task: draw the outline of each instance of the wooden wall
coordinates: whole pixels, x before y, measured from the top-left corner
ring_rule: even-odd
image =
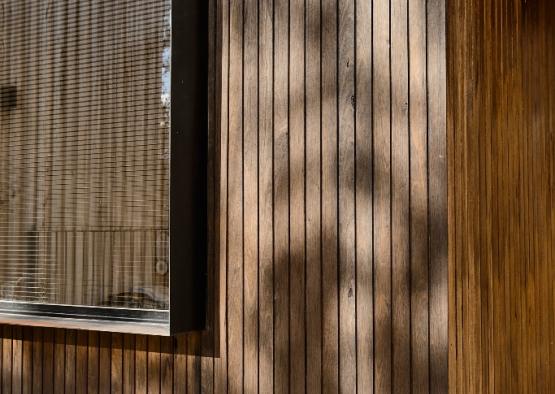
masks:
[[[213,188],[210,203],[211,256],[210,307],[211,330],[174,339],[89,332],[4,327],[1,348],[1,392],[200,392],[361,392],[447,392],[447,216],[445,2],[441,0],[230,0],[211,5],[211,44],[212,92],[211,142],[215,155],[210,170]]]
[[[555,235],[555,140],[555,10],[550,0],[517,1],[509,0],[484,1],[455,0],[449,2],[449,46],[448,59],[450,190],[450,391],[454,393],[555,393],[555,285],[554,255]]]

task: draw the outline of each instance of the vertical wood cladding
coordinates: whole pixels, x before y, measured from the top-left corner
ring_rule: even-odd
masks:
[[[3,392],[174,392],[362,392],[445,392],[447,388],[447,214],[445,1],[438,0],[229,0],[211,4],[211,145],[216,159],[211,162],[210,233],[211,240],[210,331],[174,339],[90,332],[4,327],[1,354]]]
[[[555,147],[553,138],[555,107],[555,9],[549,0],[527,1],[498,0],[494,1],[455,0],[449,2],[448,100],[449,104],[449,132],[450,304],[450,393],[549,393],[555,391],[555,305],[553,255],[555,215],[554,203]]]

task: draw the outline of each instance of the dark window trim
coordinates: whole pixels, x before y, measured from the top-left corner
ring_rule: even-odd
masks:
[[[205,329],[207,266],[207,174],[208,136],[208,0],[172,0],[172,47],[171,120],[170,219],[170,331],[173,333]]]

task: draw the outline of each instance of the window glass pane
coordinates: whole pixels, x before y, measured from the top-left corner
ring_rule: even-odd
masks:
[[[105,306],[168,310],[169,168],[170,0],[4,0],[0,5],[0,248],[0,300],[92,306]]]

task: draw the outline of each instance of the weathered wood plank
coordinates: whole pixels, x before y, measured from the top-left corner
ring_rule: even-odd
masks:
[[[160,392],[160,341],[161,341],[160,337],[149,336],[147,340],[147,389],[148,393],[156,393]]]
[[[32,393],[33,383],[33,329],[29,327],[23,327],[23,348],[21,372],[22,388],[22,394],[28,394]]]
[[[42,365],[42,392],[47,393],[54,394],[55,372],[55,357],[54,353],[55,351],[55,340],[54,329],[44,329],[43,332],[42,359],[41,361]]]
[[[160,367],[160,393],[170,393],[174,391],[173,380],[174,361],[173,358],[173,347],[174,339],[171,337],[165,337],[161,339],[160,352],[161,352]]]
[[[137,335],[135,338],[135,380],[134,382],[135,392],[145,394],[148,392],[148,375],[147,352],[148,348],[147,347],[148,343],[147,341],[147,337],[143,335]]]
[[[11,392],[19,394],[22,393],[23,387],[23,380],[25,376],[23,368],[23,347],[24,343],[23,338],[23,327],[13,327],[12,354],[12,385]]]
[[[99,391],[99,336],[97,332],[89,332],[88,339],[88,347],[87,370],[87,392],[94,393]]]
[[[322,166],[321,155],[321,68],[322,63],[320,47],[321,33],[320,25],[321,17],[321,2],[317,0],[308,0],[306,4],[306,36],[305,40],[306,60],[306,79],[305,83],[306,99],[306,141],[305,145],[306,155],[305,159],[306,163],[306,263],[306,332],[311,334],[306,336],[306,387],[308,393],[320,393],[322,389],[322,275],[321,211],[321,170]]]
[[[429,392],[429,345],[428,284],[428,199],[427,112],[426,27],[426,2],[417,0],[410,0],[408,5],[410,12],[408,31],[409,37],[409,95],[410,165],[410,271],[411,297],[410,301],[411,321],[411,385],[416,392],[425,393]]]
[[[244,146],[243,142],[244,134],[243,123],[244,109],[242,104],[244,99],[243,50],[244,32],[243,28],[244,4],[242,0],[232,0],[229,5],[229,17],[230,51],[229,70],[230,78],[229,82],[230,96],[234,98],[229,101],[228,180],[228,223],[227,240],[228,244],[227,269],[227,340],[228,348],[233,350],[228,353],[227,366],[228,375],[227,380],[227,389],[232,393],[242,392],[244,388],[243,376],[244,370],[244,316],[243,312],[244,298],[244,211],[243,207],[244,185],[243,171],[244,161]]]
[[[111,386],[111,334],[106,332],[100,332],[99,335],[99,345],[98,343],[99,351],[98,360],[99,364],[98,369],[98,376],[99,384],[98,389],[100,393],[106,393],[110,392]]]
[[[374,355],[375,361],[374,366],[375,392],[390,392],[392,388],[392,294],[391,239],[392,235],[391,222],[391,111],[391,84],[390,17],[390,3],[378,0],[373,2],[373,64],[373,146],[374,210],[373,214],[374,222],[374,326],[375,350]]]
[[[357,336],[357,388],[359,393],[372,393],[374,388],[374,334],[373,263],[373,177],[371,169],[373,164],[373,147],[372,143],[373,117],[373,47],[370,43],[373,39],[372,3],[365,1],[361,2],[357,1],[356,6],[355,46],[356,56],[356,94],[355,99],[356,121],[356,170],[356,202],[356,298],[357,308],[356,312]]]
[[[409,58],[408,19],[408,0],[393,0],[391,4],[391,134],[391,226],[392,239],[391,243],[392,285],[392,391],[398,393],[407,393],[411,391],[411,322],[410,309],[411,297],[410,266],[411,258],[410,239],[411,219],[416,219],[416,232],[423,232],[417,218],[410,216],[411,195],[410,190],[410,169],[411,157],[410,153],[409,88]],[[419,387],[415,390],[426,391],[426,387]]]
[[[201,369],[200,356],[199,356],[201,347],[200,334],[196,332],[192,332],[187,335],[187,365],[186,386],[187,392],[194,393],[200,393],[201,389]]]
[[[339,341],[338,302],[338,262],[337,258],[338,250],[337,239],[338,235],[337,220],[338,189],[337,178],[338,154],[337,149],[338,137],[337,108],[338,104],[337,97],[338,82],[337,77],[337,2],[332,0],[321,1],[321,55],[322,63],[321,102],[322,110],[321,151],[322,165],[321,172],[322,182],[321,186],[322,220],[321,226],[322,238],[322,365],[322,391],[326,393],[336,392],[339,388],[339,352],[338,345]]]
[[[1,361],[2,369],[2,392],[10,392],[12,388],[12,326],[3,326],[2,329],[2,363]]]
[[[243,203],[245,207],[243,214],[243,251],[244,255],[243,284],[244,337],[243,341],[244,351],[244,379],[243,392],[258,392],[258,329],[258,304],[259,300],[258,265],[258,153],[258,138],[257,134],[258,112],[258,9],[256,0],[244,0],[243,23],[243,134]]]
[[[76,342],[75,371],[76,370],[75,386],[76,392],[85,392],[88,386],[87,375],[84,371],[88,371],[88,335],[86,331],[77,331]]]
[[[175,389],[182,392],[186,391],[187,383],[187,355],[186,357],[187,349],[187,337],[184,335],[180,335],[175,339],[175,343],[173,351],[174,355],[173,366],[173,385]]]
[[[337,39],[338,51],[338,184],[338,200],[339,282],[339,392],[355,393],[357,388],[356,369],[356,302],[356,221],[355,190],[355,135],[356,131],[355,120],[355,69],[356,65],[355,50],[355,2],[351,0],[339,0],[338,5],[338,35]]]
[[[259,107],[258,122],[258,218],[259,290],[259,326],[258,353],[259,370],[258,375],[260,392],[272,391],[274,383],[274,259],[273,240],[274,232],[273,201],[274,197],[273,166],[274,121],[273,112],[273,36],[273,0],[259,2],[259,14],[258,37],[259,42],[258,59],[258,103]]]
[[[33,357],[32,366],[33,364],[32,373],[32,393],[42,393],[43,382],[42,377],[43,379],[43,359],[42,355],[43,351],[43,330],[40,328],[34,328],[33,331],[33,342],[32,353]]]
[[[123,374],[123,335],[118,333],[111,334],[111,351],[110,360],[111,364],[110,369],[110,382],[111,380],[110,389],[111,393],[118,394],[123,393],[123,381],[124,383]]]
[[[123,393],[129,394],[134,392],[135,372],[135,336],[126,334],[123,339],[123,345],[124,347],[123,352],[122,381],[122,389]]]
[[[290,160],[289,143],[289,100],[288,96],[289,68],[289,2],[285,0],[274,0],[274,82],[273,110],[274,116],[273,167],[274,189],[273,201],[274,207],[274,373],[274,388],[276,393],[287,393],[290,389],[290,331],[290,270],[289,239],[290,181],[289,164]]]
[[[65,387],[65,354],[66,338],[66,334],[65,330],[59,329],[54,330],[53,359],[54,366],[52,387],[53,391],[55,387]]]
[[[305,176],[306,172],[305,165],[305,118],[306,114],[305,99],[306,92],[305,71],[305,2],[295,1],[289,3],[289,22],[288,99],[288,115],[289,139],[288,143],[289,201],[289,306],[290,319],[289,323],[290,371],[290,380],[289,391],[294,392],[301,392],[305,390],[306,368],[305,360],[306,354],[306,318],[305,309],[306,265]]]
[[[75,330],[67,330],[65,338],[65,373],[64,371],[65,379],[64,390],[68,393],[72,393],[76,392],[76,377],[79,370],[76,369],[76,354],[77,348],[76,344],[77,336]]]

